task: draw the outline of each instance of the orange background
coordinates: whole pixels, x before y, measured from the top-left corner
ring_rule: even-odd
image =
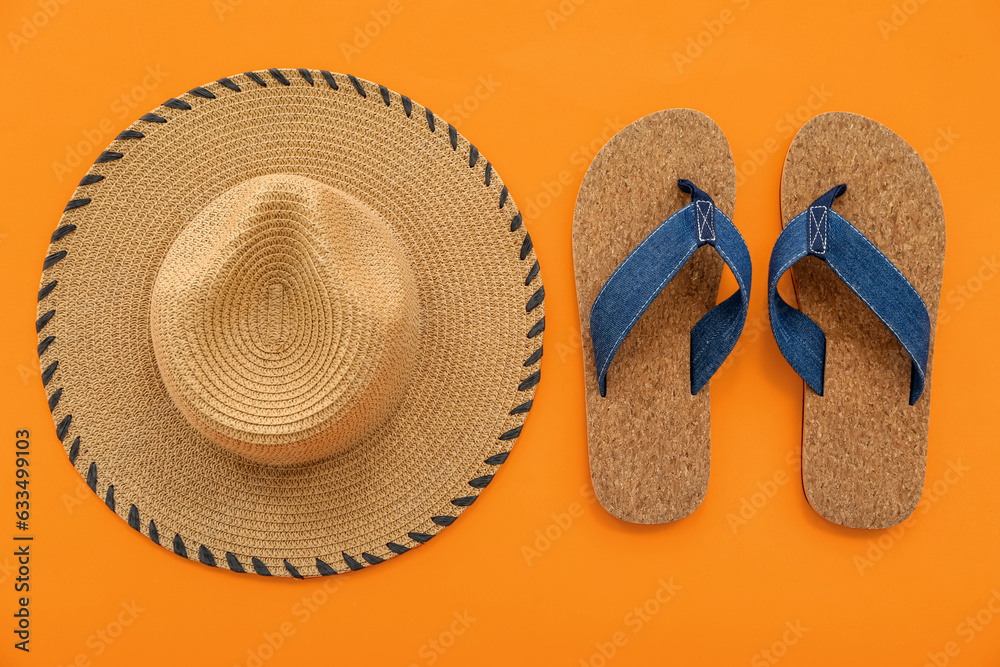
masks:
[[[164,1],[2,0],[0,128],[5,156],[0,172],[0,275],[3,279],[0,382],[0,665],[419,665],[518,664],[988,665],[1000,658],[1000,516],[996,329],[1000,324],[999,225],[992,205],[997,185],[1000,6],[991,1],[893,0],[812,3],[753,0],[636,3],[554,0],[508,4],[433,0],[309,3],[250,0]],[[329,579],[300,581],[236,575],[177,558],[126,527],[84,485],[56,440],[40,380],[33,323],[42,258],[61,211],[87,166],[120,129],[167,98],[223,76],[267,67],[310,67],[357,74],[412,97],[454,123],[498,168],[525,217],[542,265],[547,311],[543,377],[529,421],[511,457],[482,500],[432,543],[376,568]],[[781,161],[794,132],[808,117],[828,109],[861,112],[893,128],[926,158],[941,190],[948,222],[948,250],[936,350],[929,457],[924,498],[910,522],[893,530],[868,532],[832,526],[809,509],[798,480],[802,383],[783,361],[768,331],[764,297],[767,256],[779,230],[778,192]],[[693,515],[672,525],[637,527],[610,518],[590,496],[578,318],[571,258],[571,219],[576,192],[590,158],[610,135],[649,111],[680,106],[700,109],[718,121],[732,145],[740,175],[736,219],[756,264],[750,315],[734,358],[712,381],[713,463],[708,497]],[[13,650],[14,430],[31,429],[32,550],[30,655]]]

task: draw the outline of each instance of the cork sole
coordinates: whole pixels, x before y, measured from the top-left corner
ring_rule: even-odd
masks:
[[[813,508],[824,518],[843,526],[874,529],[890,527],[909,517],[918,502],[923,488],[927,448],[934,332],[941,289],[945,248],[945,222],[941,201],[932,176],[920,157],[903,139],[881,124],[859,115],[839,112],[819,115],[804,125],[791,143],[783,169],[781,188],[782,225],[786,224],[832,186],[846,182],[847,192],[835,202],[834,209],[858,228],[902,271],[926,303],[933,326],[925,392],[913,407],[908,404],[911,368],[909,357],[884,324],[821,261],[810,256],[792,268],[800,309],[822,328],[827,338],[823,397],[805,387],[803,418],[802,480],[805,493]]]
[[[732,219],[735,201],[735,171],[732,155],[724,134],[708,116],[688,108],[659,111],[639,119],[615,135],[594,158],[581,185],[574,213],[573,248],[585,367],[590,466],[596,497],[610,514],[630,522],[652,524],[673,521],[692,513],[707,492],[710,462],[709,386],[692,396],[690,381],[690,329],[715,304],[724,261],[709,247],[701,247],[651,305],[622,344],[608,372],[606,398],[599,394],[589,326],[589,313],[595,297],[611,273],[651,231],[690,200],[677,187],[678,178],[690,179],[714,198],[718,207]]]

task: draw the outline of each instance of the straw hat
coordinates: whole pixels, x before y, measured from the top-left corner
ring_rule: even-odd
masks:
[[[485,158],[448,123],[406,97],[364,80],[319,70],[273,69],[224,78],[169,100],[131,125],[99,156],[68,203],[45,260],[38,306],[39,357],[57,435],[90,487],[133,528],[181,556],[233,571],[296,577],[332,574],[375,564],[427,541],[476,500],[505,459],[526,417],[539,376],[544,293],[530,239],[502,181]]]

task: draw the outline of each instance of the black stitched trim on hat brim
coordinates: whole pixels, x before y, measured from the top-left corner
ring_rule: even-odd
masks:
[[[474,494],[451,499],[457,515],[436,515],[428,518],[439,530],[432,534],[412,530],[384,544],[390,553],[385,558],[366,552],[354,556],[342,551],[343,568],[339,570],[317,556],[312,563],[296,565],[283,558],[282,565],[290,577],[325,576],[366,568],[425,543],[454,522],[458,515],[474,503],[478,495],[493,479],[495,472],[468,481]],[[267,74],[283,88],[292,84],[288,77],[296,75],[313,88],[318,77],[324,81],[330,94],[356,94],[365,99],[392,108],[394,99],[400,100],[397,106],[407,119],[412,119],[413,101],[380,85],[363,81],[352,75],[334,74],[325,70],[296,69],[292,70],[269,69],[262,72],[248,71],[242,75],[258,86],[268,87],[262,75]],[[216,81],[222,87],[215,92],[200,86],[177,98],[166,100],[157,111],[142,115],[138,121],[152,124],[151,128],[168,123],[171,113],[188,113],[225,95],[238,95],[244,90],[231,76]],[[187,559],[196,560],[213,567],[221,567],[209,545],[198,544],[195,556],[190,555],[181,534],[177,534],[164,545],[154,520],[149,520],[146,533],[152,541]],[[445,139],[466,168],[474,168],[481,161],[478,149],[462,137],[451,124],[445,123],[448,129]],[[52,235],[51,244],[55,245],[76,230],[77,226],[66,220],[73,212],[90,204],[93,197],[76,196],[66,205],[60,225]],[[231,552],[225,552],[225,563],[230,571],[247,573],[245,561],[257,575],[274,576],[266,564],[254,555],[243,555],[244,561]],[[506,461],[510,450],[524,425],[520,424],[499,434],[497,440],[504,449],[484,459],[485,465],[498,467]],[[46,280],[45,273],[67,257],[67,250],[55,250],[43,261],[43,277],[38,296],[39,303],[60,285],[56,279]],[[531,285],[539,275],[539,263],[534,260],[533,243],[525,230],[517,251],[520,262],[533,261],[524,280],[525,287]],[[57,386],[48,397],[58,440],[64,441],[73,422],[73,414],[67,414],[58,422],[54,412],[65,390]],[[528,400],[510,410],[509,415],[527,415],[532,405],[531,397],[540,378],[540,370],[536,370],[518,383],[517,392],[529,392]],[[58,338],[48,333],[41,339],[41,332],[55,316],[55,310],[48,310],[36,320],[36,332],[40,338],[37,351],[40,358],[48,353]],[[114,140],[124,142],[123,151],[143,140],[146,133],[135,130],[124,130]],[[125,152],[105,150],[96,159],[92,168],[127,158]],[[88,487],[97,494],[99,473],[96,461],[89,461],[85,477]],[[544,302],[544,289],[540,284],[525,304],[526,313],[536,310]],[[125,518],[129,526],[142,533],[139,507],[131,503]],[[78,434],[67,452],[71,463],[79,470],[81,438]],[[59,359],[52,359],[43,374],[43,387],[47,387],[58,371]],[[104,496],[105,505],[117,514],[114,484],[108,482]],[[85,188],[105,180],[105,174],[89,173],[81,179],[78,188]],[[491,163],[486,161],[483,173],[483,186],[494,190],[494,171]],[[544,331],[543,313],[525,334],[534,339]],[[521,212],[513,212],[508,231],[515,234],[523,228]],[[435,115],[425,107],[426,130],[434,134],[438,125]],[[497,196],[498,207],[504,210],[509,199],[507,185],[502,185]],[[541,363],[542,344],[522,365],[528,367]],[[340,86],[337,76],[347,78],[349,85]],[[365,83],[379,94],[369,96]],[[303,569],[316,571],[316,575],[302,575]],[[464,151],[458,153],[460,137]],[[402,544],[407,538],[413,543],[409,546]]]

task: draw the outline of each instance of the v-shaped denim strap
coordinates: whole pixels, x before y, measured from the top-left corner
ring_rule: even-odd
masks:
[[[825,334],[809,317],[787,304],[777,292],[777,284],[781,276],[796,262],[807,255],[817,256],[878,316],[902,345],[912,360],[909,404],[914,404],[923,392],[930,344],[931,324],[926,306],[917,291],[893,263],[855,227],[831,208],[834,200],[846,191],[846,185],[841,184],[831,189],[786,225],[776,241],[769,263],[768,297],[771,326],[781,352],[795,370],[817,394],[823,395],[825,355]]]
[[[612,273],[599,292],[590,310],[590,326],[600,393],[605,396],[608,369],[619,347],[644,312],[700,246],[707,244],[713,246],[735,275],[739,290],[717,305],[698,321],[691,331],[691,392],[696,394],[721,365],[734,346],[743,328],[748,310],[751,279],[751,260],[744,240],[728,217],[716,207],[711,197],[688,180],[678,180],[678,188],[691,195],[692,201],[672,215],[645,238]]]

